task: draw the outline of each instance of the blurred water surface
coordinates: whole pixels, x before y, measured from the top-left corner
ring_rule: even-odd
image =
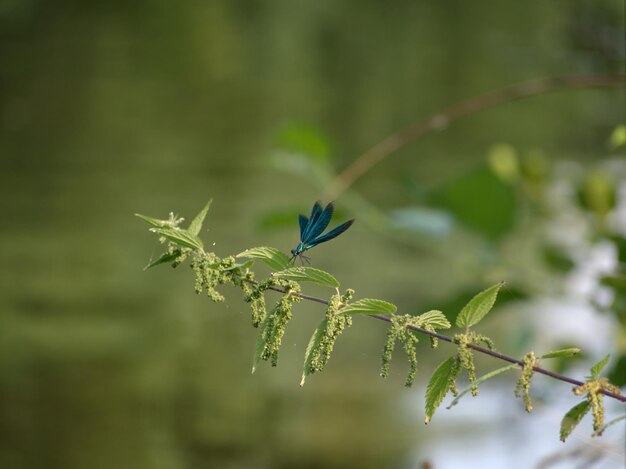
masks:
[[[402,387],[403,359],[399,354],[388,383],[377,378],[385,330],[373,321],[362,320],[341,341],[327,371],[298,388],[301,363],[308,338],[320,317],[319,307],[302,305],[290,326],[278,368],[249,373],[255,337],[246,307],[235,290],[226,290],[227,303],[217,305],[195,295],[189,268],[140,270],[158,247],[133,212],[163,217],[173,210],[190,219],[211,196],[215,200],[201,236],[223,256],[257,245],[274,245],[286,251],[295,245],[297,230],[258,230],[259,214],[276,207],[309,207],[320,191],[314,185],[280,172],[267,163],[281,128],[303,122],[328,136],[330,164],[337,169],[398,128],[458,101],[511,83],[544,76],[623,72],[623,5],[615,1],[495,2],[306,2],[302,1],[106,2],[12,0],[0,2],[0,266],[0,468],[81,468],[400,467],[429,458],[420,413],[406,413],[406,391]],[[428,188],[461,174],[483,160],[488,147],[500,141],[584,161],[597,156],[612,128],[624,120],[624,91],[618,88],[557,93],[489,110],[404,148],[357,183],[356,188],[379,206],[392,206],[406,197],[397,180],[408,176]],[[331,272],[363,295],[388,298],[410,312],[453,294],[461,280],[444,264],[399,247],[357,223],[347,234],[315,253],[315,265]],[[429,371],[442,356],[423,349],[420,368]],[[376,270],[389,275],[387,284],[374,275]]]

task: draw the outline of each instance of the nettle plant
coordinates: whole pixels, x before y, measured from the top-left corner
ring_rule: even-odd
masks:
[[[496,352],[493,340],[474,329],[492,309],[503,282],[494,285],[477,294],[463,307],[456,320],[456,325],[463,331],[451,337],[437,332],[452,327],[442,311],[432,310],[416,316],[396,314],[396,305],[380,299],[353,299],[355,291],[349,288],[341,292],[338,280],[327,272],[308,266],[294,266],[289,257],[278,249],[270,247],[251,248],[236,255],[222,258],[213,252],[207,251],[198,235],[211,204],[210,200],[185,230],[180,226],[184,219],[171,214],[164,220],[136,214],[151,226],[150,231],[158,235],[166,250],[159,258],[149,263],[145,269],[162,264],[170,264],[175,268],[188,259],[195,274],[195,291],[199,294],[205,292],[214,303],[226,300],[218,290],[220,285],[231,284],[241,289],[244,301],[251,305],[252,326],[259,329],[251,372],[256,370],[260,361],[267,361],[277,367],[280,348],[285,329],[292,316],[294,305],[302,301],[312,301],[326,306],[325,316],[312,335],[305,351],[301,387],[309,375],[323,370],[329,360],[336,340],[353,322],[354,317],[366,315],[390,323],[382,354],[381,377],[388,377],[392,355],[397,342],[402,344],[410,365],[405,384],[408,388],[413,384],[417,371],[416,345],[420,334],[428,336],[433,349],[442,341],[456,345],[455,352],[435,369],[426,388],[425,424],[428,424],[448,392],[455,396],[448,409],[468,393],[477,396],[479,384],[505,372],[515,369],[521,372],[514,391],[515,396],[522,399],[527,413],[532,411],[530,387],[535,372],[575,385],[573,392],[583,400],[567,412],[561,421],[560,437],[563,442],[587,413],[592,412],[594,436],[600,436],[606,428],[626,418],[622,415],[606,423],[603,398],[609,397],[626,402],[619,388],[600,375],[609,360],[609,354],[591,368],[591,375],[583,382],[546,370],[539,365],[539,360],[572,357],[581,351],[577,348],[562,349],[537,356],[534,352],[527,353],[521,360]],[[474,359],[476,351],[510,363],[480,377],[476,377]],[[329,288],[332,292],[327,300],[302,293],[302,282],[312,282]],[[258,281],[252,268],[255,260],[262,261],[273,270],[268,278]],[[466,373],[470,386],[460,393],[455,382],[462,372]],[[280,297],[271,308],[267,308],[266,295],[269,291],[280,293]]]

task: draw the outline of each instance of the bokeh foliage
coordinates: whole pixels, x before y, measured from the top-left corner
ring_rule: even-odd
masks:
[[[358,153],[407,123],[457,101],[509,83],[546,75],[624,72],[624,9],[621,1],[533,1],[516,4],[487,0],[449,5],[444,2],[243,2],[99,2],[11,0],[0,3],[0,242],[0,398],[0,467],[22,468],[344,467],[351,464],[369,468],[397,464],[427,452],[417,416],[396,407],[404,394],[396,390],[405,370],[381,384],[376,363],[370,368],[385,333],[375,328],[363,332],[356,344],[347,338],[322,379],[302,393],[293,380],[274,374],[249,376],[251,328],[232,327],[244,305],[213,309],[189,293],[188,280],[165,271],[145,276],[138,268],[151,254],[141,227],[128,217],[134,212],[165,213],[175,207],[194,214],[208,195],[221,196],[208,238],[226,253],[262,243],[291,249],[296,231],[257,231],[254,221],[271,210],[289,208],[292,217],[314,200],[325,174],[310,169],[306,159],[289,159],[305,178],[287,177],[267,164],[278,141],[293,153],[299,146],[278,136],[287,128],[309,141],[306,151],[329,168],[340,169]],[[426,310],[478,290],[503,272],[495,269],[477,279],[478,266],[494,266],[500,245],[450,231],[458,225],[423,198],[484,167],[491,145],[505,141],[523,155],[540,148],[549,162],[565,158],[592,167],[613,127],[624,121],[624,91],[617,89],[561,93],[493,110],[464,121],[402,150],[358,183],[356,188],[382,209],[412,207],[401,220],[420,229],[388,238],[364,227],[355,241],[341,241],[316,256],[316,264],[350,278],[363,290],[396,299],[403,310]],[[316,318],[301,315],[288,342],[304,350]],[[530,267],[520,271],[512,290],[526,293],[547,278]],[[541,163],[527,169],[540,180],[526,189],[532,197],[541,197]],[[388,277],[388,285],[373,284],[365,263]],[[302,363],[299,358],[280,372],[298,379]],[[345,210],[371,209],[346,195]],[[441,262],[444,252],[455,253],[460,265]],[[373,228],[384,225],[373,211]],[[616,302],[623,312],[623,295]]]

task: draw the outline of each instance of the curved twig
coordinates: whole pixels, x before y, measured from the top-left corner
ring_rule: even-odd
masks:
[[[343,192],[375,165],[391,154],[410,142],[434,130],[441,130],[457,119],[501,104],[549,92],[567,89],[622,86],[626,83],[626,75],[598,75],[594,76],[568,76],[537,79],[516,84],[486,93],[455,104],[423,120],[420,120],[389,136],[357,158],[334,179],[324,192],[324,198],[328,200],[334,200]]]

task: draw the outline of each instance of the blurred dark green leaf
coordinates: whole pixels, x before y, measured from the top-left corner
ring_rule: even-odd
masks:
[[[491,239],[497,239],[512,229],[517,212],[513,187],[494,174],[487,166],[481,166],[442,188],[433,194],[433,204],[447,210],[453,214],[458,221],[467,227]]]
[[[622,354],[618,359],[614,365],[607,374],[608,380],[613,384],[619,387],[626,386],[626,354]]]
[[[542,251],[543,258],[547,266],[557,272],[566,273],[570,271],[575,265],[572,259],[561,249],[555,246],[546,246]]]
[[[618,235],[609,237],[609,239],[614,242],[617,248],[618,256],[618,262],[621,264],[626,264],[626,237]]]

